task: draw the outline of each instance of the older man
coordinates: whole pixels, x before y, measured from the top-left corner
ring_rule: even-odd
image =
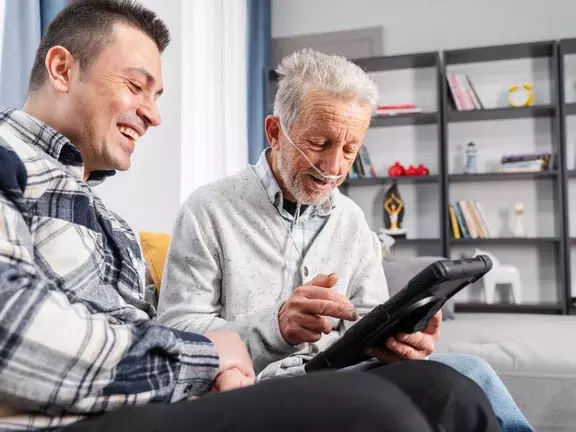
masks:
[[[266,149],[257,164],[235,175],[195,191],[184,204],[176,221],[162,285],[159,306],[159,321],[180,330],[203,332],[216,329],[238,331],[247,345],[260,378],[302,374],[305,361],[341,336],[355,321],[388,297],[379,239],[369,228],[360,207],[337,191],[364,141],[378,97],[377,86],[360,68],[342,58],[305,50],[284,59],[277,70],[279,79],[273,114],[265,119],[265,129],[270,148]],[[457,367],[477,379],[478,374],[505,428],[531,430],[494,372],[478,359],[449,356],[436,358]],[[387,363],[408,359],[425,359],[432,353],[440,331],[441,317],[438,313],[424,331],[409,335],[401,334],[369,353]]]
[[[137,142],[149,127],[161,123],[156,102],[162,91],[161,53],[169,43],[168,29],[153,13],[132,1],[88,0],[71,2],[50,25],[38,50],[30,80],[30,93],[23,110],[0,109],[0,431],[163,431],[196,430],[204,432],[246,430],[260,431],[377,430],[431,431],[422,410],[443,412],[442,401],[415,400],[394,384],[397,375],[434,376],[443,397],[464,397],[467,417],[461,414],[457,421],[483,425],[481,430],[495,430],[496,421],[480,391],[467,382],[443,384],[453,376],[446,369],[422,368],[412,363],[389,373],[389,379],[369,377],[365,374],[328,374],[222,392],[254,383],[254,371],[245,346],[236,333],[190,333],[167,328],[153,321],[155,310],[144,298],[143,265],[137,241],[131,229],[105,206],[91,188],[118,170],[127,170]],[[455,407],[448,413],[462,413],[462,407]]]

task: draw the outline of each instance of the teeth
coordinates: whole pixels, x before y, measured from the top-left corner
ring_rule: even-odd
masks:
[[[140,135],[134,130],[128,127],[120,126],[118,128],[120,132],[130,137],[136,142],[140,137]]]

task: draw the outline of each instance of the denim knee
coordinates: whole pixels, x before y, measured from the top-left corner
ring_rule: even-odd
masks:
[[[479,384],[491,382],[497,375],[490,364],[480,357],[474,355],[450,353],[451,354],[435,354],[431,359],[432,361],[436,359],[454,368]]]

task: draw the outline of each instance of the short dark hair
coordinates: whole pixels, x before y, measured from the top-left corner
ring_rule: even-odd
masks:
[[[86,70],[106,45],[112,42],[114,25],[120,22],[134,27],[149,36],[156,44],[161,54],[170,43],[170,33],[163,21],[153,12],[133,0],[71,0],[67,6],[55,17],[48,27],[37,50],[29,82],[29,87],[31,92],[41,88],[47,77],[47,72],[45,66],[45,59],[48,52],[53,46],[61,46],[67,49],[78,61],[82,71]]]

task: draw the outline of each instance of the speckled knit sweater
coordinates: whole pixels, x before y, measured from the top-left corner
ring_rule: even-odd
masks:
[[[329,209],[311,206],[298,218],[290,223],[277,198],[279,189],[263,156],[256,166],[250,166],[239,173],[198,189],[184,203],[177,217],[163,277],[158,310],[158,321],[177,329],[200,333],[215,329],[237,331],[247,344],[260,378],[279,375],[303,373],[302,362],[327,346],[341,335],[352,324],[334,319],[332,332],[316,343],[291,346],[283,339],[278,326],[278,309],[296,287],[320,274],[338,274],[338,283],[334,289],[348,297],[359,311],[361,316],[388,298],[388,291],[381,263],[382,258],[380,242],[368,226],[361,210],[354,202],[336,190],[331,195]],[[309,243],[299,248],[298,231],[306,231],[307,225],[314,229],[314,222],[318,231]],[[326,220],[318,224],[319,216]]]

